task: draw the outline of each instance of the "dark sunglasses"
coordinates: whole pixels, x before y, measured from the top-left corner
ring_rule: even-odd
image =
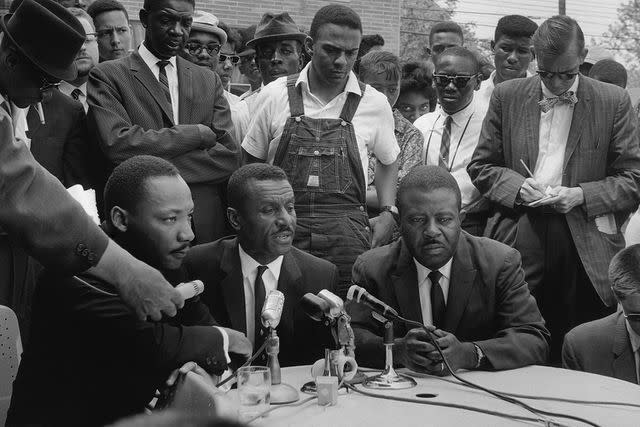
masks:
[[[624,317],[630,321],[639,322],[640,322],[640,313],[630,313],[628,314],[623,310]]]
[[[219,62],[226,62],[227,60],[228,59],[231,63],[235,65],[240,61],[240,57],[236,55],[232,55],[220,54],[219,57]]]
[[[536,73],[543,79],[548,80],[553,79],[556,75],[561,81],[566,81],[570,80],[574,77],[580,73],[576,72],[551,72],[543,70],[537,70]]]
[[[211,57],[220,52],[221,46],[217,44],[208,45],[204,45],[197,43],[189,42],[185,44],[185,48],[189,51],[190,54],[195,55],[199,55],[204,49]]]
[[[446,87],[453,82],[454,86],[458,88],[458,89],[462,89],[466,87],[472,79],[476,78],[479,74],[469,75],[452,75],[454,76],[443,74],[433,74],[433,79],[436,84],[441,87]]]

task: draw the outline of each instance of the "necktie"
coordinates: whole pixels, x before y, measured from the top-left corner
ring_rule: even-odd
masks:
[[[71,93],[71,97],[75,100],[79,100],[83,93],[80,89],[76,88]]]
[[[451,127],[452,117],[448,115],[445,120],[445,124],[441,140],[440,155],[438,165],[448,170],[449,168],[449,157],[450,143]]]
[[[265,339],[264,330],[262,326],[261,315],[262,308],[264,304],[266,293],[264,283],[262,277],[263,273],[267,270],[268,266],[260,265],[258,268],[256,279],[254,285],[254,350],[257,350],[261,346]]]
[[[567,104],[571,106],[575,105],[578,101],[577,97],[573,91],[568,91],[558,96],[546,98],[538,102],[541,108],[542,112],[546,113],[552,109],[558,102]]]
[[[439,282],[442,275],[438,270],[434,270],[427,275],[431,282],[431,289],[430,293],[432,310],[432,315],[433,325],[436,327],[442,327],[446,310],[446,305],[443,292]]]
[[[165,67],[171,63],[167,60],[162,60],[157,62],[159,69],[159,80],[163,89],[166,98],[170,106],[172,106],[171,95],[169,85]]]

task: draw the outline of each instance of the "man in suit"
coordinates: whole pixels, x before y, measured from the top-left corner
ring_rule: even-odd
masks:
[[[50,0],[15,0],[15,9],[1,20],[2,39],[0,46],[0,180],[3,184],[0,189],[0,291],[4,302],[11,278],[11,253],[6,254],[10,239],[19,242],[28,252],[45,265],[65,272],[76,273],[89,269],[99,277],[112,280],[124,300],[142,318],[160,319],[161,311],[172,316],[183,303],[182,298],[156,270],[137,260],[112,241],[108,239],[84,212],[81,206],[70,197],[60,182],[35,161],[29,151],[26,117],[12,117],[12,113],[39,101],[61,79],[73,79],[76,74],[74,59],[86,37],[82,25],[65,8]]]
[[[220,79],[210,70],[191,63],[176,55],[181,49],[189,34],[194,8],[194,0],[147,0],[140,12],[140,20],[145,30],[145,40],[134,53],[124,58],[101,63],[92,70],[89,77],[89,105],[88,122],[90,133],[97,140],[110,162],[115,165],[136,154],[151,154],[170,160],[179,170],[191,189],[196,206],[193,218],[197,243],[209,242],[226,234],[222,185],[239,165],[239,149],[233,137],[233,127],[228,104],[224,98]]]
[[[534,299],[529,292],[517,251],[501,243],[462,232],[461,193],[455,178],[445,169],[438,166],[415,166],[401,181],[398,192],[398,202],[402,238],[392,244],[368,251],[357,259],[353,269],[353,281],[396,309],[402,317],[422,323],[432,331],[452,369],[504,370],[547,361],[549,335]],[[394,348],[394,361],[413,370],[439,375],[449,374],[425,330],[420,328],[408,329],[403,323],[394,322],[395,343]],[[356,340],[356,357],[361,365],[378,367],[384,364],[383,325],[374,318],[369,307],[351,302],[348,307]]]
[[[488,236],[514,245],[522,255],[527,281],[552,334],[552,361],[559,361],[563,335],[574,325],[610,314],[615,301],[607,279],[607,270],[611,257],[625,245],[620,229],[627,216],[636,209],[640,200],[640,153],[635,119],[628,94],[620,88],[599,82],[579,74],[578,69],[586,54],[583,34],[576,21],[566,16],[555,16],[544,22],[532,37],[539,68],[536,76],[524,79],[514,79],[497,86],[492,96],[479,141],[468,170],[474,184],[503,213],[502,220],[487,226]]]
[[[613,257],[609,269],[609,275],[613,292],[618,304],[618,311],[604,318],[580,325],[571,330],[565,337],[562,352],[562,363],[565,368],[609,376],[635,383],[640,385],[640,269],[640,245],[636,244],[624,249]]]
[[[195,362],[210,374],[221,374],[229,361],[227,351],[239,353],[247,358],[251,355],[251,345],[241,333],[217,327],[205,305],[196,297],[189,300],[174,319],[154,322],[139,321],[118,296],[109,282],[90,275],[71,276],[46,270],[41,277],[35,292],[31,341],[25,349],[14,387],[8,421],[8,425],[105,425],[119,418],[141,412],[173,370],[188,362]],[[105,189],[106,213],[105,229],[120,244],[140,259],[161,270],[166,278],[176,285],[181,277],[179,270],[194,236],[191,226],[193,203],[189,189],[176,168],[167,161],[151,156],[135,156],[114,169]],[[44,384],[55,385],[56,390],[44,399],[35,399]]]
[[[192,248],[185,262],[186,269],[190,278],[202,280],[206,286],[202,298],[219,324],[245,333],[257,349],[265,339],[265,333],[260,321],[260,315],[264,300],[270,290],[277,289],[284,294],[285,300],[281,320],[277,328],[280,344],[279,362],[283,366],[310,364],[323,356],[323,349],[332,346],[329,331],[320,324],[307,317],[299,306],[299,301],[305,293],[310,292],[315,294],[324,288],[334,293],[337,285],[337,268],[332,264],[292,247],[293,236],[296,228],[296,217],[293,191],[283,170],[275,166],[264,164],[251,164],[241,168],[231,176],[228,188],[229,199],[228,218],[238,235]]]

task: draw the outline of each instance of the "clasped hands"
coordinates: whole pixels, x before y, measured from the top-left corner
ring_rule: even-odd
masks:
[[[420,328],[410,329],[403,338],[396,339],[394,345],[394,359],[413,371],[442,376],[448,375],[449,372],[436,348],[431,342],[426,331]],[[447,361],[454,372],[460,369],[473,369],[477,363],[477,356],[474,344],[470,342],[460,342],[455,335],[445,331],[431,327],[433,334],[437,336],[436,342],[440,347]]]
[[[539,200],[551,194],[555,194],[534,206],[550,206],[558,212],[563,214],[568,212],[575,207],[584,204],[584,194],[581,187],[569,187],[559,186],[552,188],[548,191],[533,178],[526,178],[519,191],[519,196],[525,204],[530,204]]]

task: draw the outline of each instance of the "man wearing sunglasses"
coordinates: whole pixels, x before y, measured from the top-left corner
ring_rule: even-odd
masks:
[[[562,363],[565,368],[609,376],[640,385],[640,269],[640,245],[636,244],[624,249],[613,257],[609,269],[609,276],[613,293],[618,303],[618,311],[604,318],[577,326],[566,335],[562,351]]]
[[[573,326],[612,313],[615,300],[607,278],[608,261],[625,245],[620,227],[631,212],[637,209],[640,198],[640,153],[636,123],[628,94],[623,89],[579,75],[579,67],[586,55],[583,33],[576,21],[566,16],[554,16],[542,24],[533,35],[534,52],[538,60],[538,75],[523,79],[512,79],[497,86],[493,92],[479,141],[468,170],[474,184],[499,209],[487,228],[487,235],[511,244],[522,253],[527,280],[552,334],[551,350],[552,361],[559,362],[563,335]]]
[[[177,167],[190,187],[195,205],[193,221],[197,243],[202,243],[214,240],[227,234],[223,204],[224,183],[239,164],[238,147],[235,140],[229,105],[224,96],[220,80],[211,70],[194,64],[177,55],[182,53],[193,24],[194,0],[145,0],[139,19],[146,31],[144,41],[132,55],[101,63],[90,72],[88,87],[89,106],[88,123],[90,134],[95,137],[109,161],[112,168],[134,155],[145,154],[168,159]]]
[[[433,80],[439,103],[438,108],[433,112],[428,113],[414,121],[414,126],[422,132],[424,139],[423,153],[422,157],[426,164],[442,166],[450,172],[456,180],[462,195],[462,209],[466,214],[461,228],[473,235],[482,235],[486,221],[488,204],[473,185],[466,169],[477,143],[482,126],[483,114],[474,103],[474,94],[480,88],[481,80],[478,61],[473,53],[463,47],[455,46],[444,50],[434,58],[434,69]]]

